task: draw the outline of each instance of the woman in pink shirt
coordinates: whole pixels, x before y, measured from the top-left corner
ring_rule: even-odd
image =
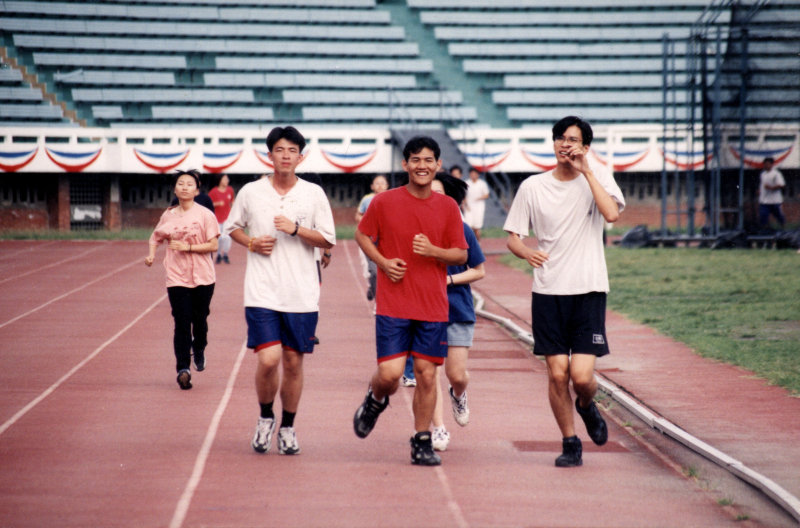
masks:
[[[175,177],[174,191],[179,203],[164,212],[149,240],[149,255],[144,259],[148,268],[153,263],[157,247],[164,241],[169,241],[164,261],[167,291],[175,323],[173,342],[176,360],[177,382],[182,390],[192,389],[190,367],[193,350],[196,371],[204,371],[208,329],[207,320],[216,278],[214,266],[211,256],[218,248],[219,226],[214,213],[193,201],[200,188],[200,176],[196,170],[178,171]]]

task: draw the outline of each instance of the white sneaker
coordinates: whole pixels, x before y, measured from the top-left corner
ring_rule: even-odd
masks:
[[[449,444],[450,439],[450,435],[443,425],[441,428],[434,428],[432,434],[432,439],[433,449],[437,451],[445,451]]]
[[[291,455],[299,454],[300,450],[295,431],[293,427],[280,427],[278,434],[278,448],[280,454]]]
[[[254,437],[251,444],[254,450],[260,453],[267,453],[271,446],[272,438],[276,425],[274,418],[265,418],[259,417]]]
[[[415,378],[409,378],[404,375],[403,374],[402,380],[401,382],[404,387],[416,387],[417,383]]]
[[[470,413],[467,398],[467,391],[464,392],[461,397],[455,397],[452,386],[448,390],[451,400],[453,415],[456,422],[461,426],[466,426],[469,422]]]

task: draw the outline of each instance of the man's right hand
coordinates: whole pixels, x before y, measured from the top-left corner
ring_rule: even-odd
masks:
[[[265,235],[259,237],[255,237],[252,242],[252,249],[254,253],[256,253],[267,256],[270,255],[273,250],[277,238]]]
[[[546,252],[538,250],[532,250],[527,254],[526,260],[532,267],[537,268],[541,267],[548,259],[549,261],[549,256]]]
[[[394,258],[392,259],[387,259],[382,268],[392,282],[399,282],[404,276],[407,269],[405,261],[399,258]]]

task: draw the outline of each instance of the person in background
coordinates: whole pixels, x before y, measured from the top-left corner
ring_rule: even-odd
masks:
[[[447,267],[447,290],[449,305],[449,316],[447,330],[448,353],[445,362],[445,372],[450,384],[448,392],[454,418],[457,424],[463,427],[469,423],[470,414],[466,391],[470,376],[466,368],[469,350],[472,345],[476,318],[470,284],[485,277],[485,258],[476,237],[469,226],[464,221],[463,226],[465,238],[469,247],[466,264]],[[432,441],[434,449],[438,451],[446,451],[451,437],[444,424],[442,387],[440,382],[442,367],[437,367],[436,384],[437,398],[432,421]],[[464,199],[467,187],[464,180],[440,173],[432,184],[432,191],[443,193],[452,198],[459,206]]]
[[[786,184],[783,175],[778,169],[774,167],[774,158],[768,157],[763,160],[763,169],[760,175],[759,198],[759,223],[762,228],[768,228],[770,215],[775,216],[779,223],[781,229],[783,229],[785,224],[785,218],[781,209],[783,198],[782,191]]]
[[[467,181],[468,188],[465,202],[464,203],[464,214],[465,220],[474,232],[477,239],[480,240],[481,236],[481,231],[484,221],[486,200],[489,198],[489,188],[485,180],[481,179],[478,170],[471,167],[469,171],[469,178]]]
[[[363,196],[358,205],[355,215],[355,220],[357,224],[364,215],[372,200],[375,196],[388,189],[388,181],[385,175],[379,174],[374,177],[370,186],[371,192]],[[375,298],[377,270],[375,263],[370,261],[361,250],[360,256],[365,277],[368,280],[367,299],[371,301]]]
[[[603,445],[607,440],[607,426],[593,399],[598,387],[595,371],[596,359],[609,353],[605,325],[606,302],[609,285],[602,235],[605,223],[616,221],[625,205],[623,194],[610,173],[595,169],[588,163],[588,152],[594,135],[590,124],[577,116],[566,116],[552,127],[553,146],[557,164],[553,170],[528,177],[520,184],[503,228],[508,232],[507,249],[533,267],[532,308],[534,355],[544,355],[548,373],[548,393],[550,405],[562,436],[562,454],[554,460],[557,467],[582,466],[582,443],[575,430],[570,381],[576,395],[574,405],[595,445]],[[522,241],[532,228],[538,242],[536,249],[526,246]]]
[[[201,205],[213,213],[215,213],[214,205],[212,200],[206,192],[200,187],[196,196],[194,199],[195,202]],[[173,195],[172,199],[170,203],[170,207],[174,207],[178,205],[179,201],[177,197]],[[196,173],[200,176],[199,171],[192,169],[192,171]]]
[[[221,175],[217,186],[210,190],[208,194],[211,199],[214,206],[214,211],[220,227],[221,236],[219,240],[219,246],[216,258],[216,264],[224,262],[229,264],[229,252],[231,245],[231,240],[230,236],[224,233],[224,225],[230,213],[231,207],[233,203],[235,194],[233,189],[229,184],[229,178],[227,174]]]
[[[182,390],[192,389],[190,366],[193,351],[196,371],[203,371],[206,365],[205,350],[207,345],[208,317],[216,279],[211,254],[218,248],[219,226],[213,213],[203,206],[197,205],[195,201],[200,189],[200,176],[196,170],[176,172],[173,189],[179,204],[168,208],[162,215],[149,240],[149,252],[145,259],[145,265],[150,267],[154,261],[157,248],[161,243],[167,241],[168,245],[164,261],[167,290],[174,320],[173,347],[176,360],[177,382]]]

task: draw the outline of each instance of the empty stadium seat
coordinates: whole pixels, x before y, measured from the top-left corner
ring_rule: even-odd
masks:
[[[660,122],[663,99],[664,35],[675,41],[670,82],[682,87],[687,82],[689,38],[697,21],[713,9],[722,34],[724,110],[735,108],[742,76],[737,65],[735,39],[728,38],[729,25],[750,6],[701,0],[599,0],[573,5],[554,4],[548,0],[413,0],[386,2],[369,0],[91,0],[83,2],[19,0],[3,3],[0,24],[9,53],[33,72],[44,86],[95,126],[172,125],[172,121],[215,121],[264,126],[274,121],[355,126],[372,125],[403,110],[410,119],[433,124],[438,106],[446,109],[440,118],[511,127],[550,125],[559,112],[580,113],[599,124]],[[796,103],[797,42],[800,23],[800,0],[763,4],[749,25],[748,99],[758,111],[779,121],[800,120],[800,108]],[[17,74],[0,72],[0,104],[14,116],[30,108],[30,121],[64,123],[63,110],[42,100]],[[681,114],[688,111],[686,91],[671,94]],[[195,108],[194,118],[186,118],[186,108]]]

